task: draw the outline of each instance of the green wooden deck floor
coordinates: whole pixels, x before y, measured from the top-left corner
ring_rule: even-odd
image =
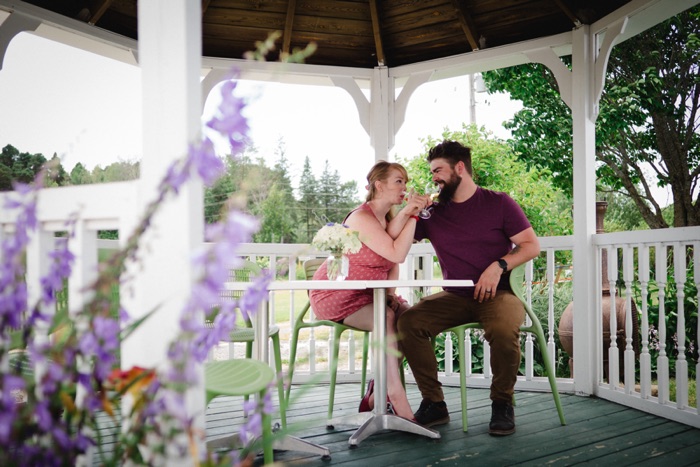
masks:
[[[292,451],[275,451],[275,460],[283,465],[326,466],[444,466],[577,465],[671,465],[675,467],[700,464],[700,430],[600,399],[561,395],[567,424],[561,427],[551,394],[524,392],[516,394],[516,434],[500,438],[488,435],[490,404],[488,390],[468,389],[469,427],[467,434],[462,431],[458,388],[444,388],[452,422],[437,428],[442,437],[438,441],[411,434],[385,431],[371,436],[352,449],[347,443],[356,426],[336,425],[334,430],[327,430],[325,424],[328,395],[328,385],[319,386],[292,389],[292,397],[296,397],[288,411],[288,423],[292,434],[329,448],[332,459],[324,460],[318,455]],[[235,432],[243,419],[240,398],[220,397],[211,402],[206,415],[207,438],[211,439]],[[338,384],[334,417],[356,413],[360,397],[359,384]],[[421,398],[415,385],[408,385],[409,400],[414,408],[418,407]],[[262,457],[257,457],[256,465],[262,464]]]

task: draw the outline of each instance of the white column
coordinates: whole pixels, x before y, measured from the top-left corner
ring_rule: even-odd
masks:
[[[574,385],[576,393],[593,395],[598,372],[598,363],[600,356],[600,344],[595,332],[597,315],[595,293],[596,295],[595,251],[591,236],[596,232],[595,215],[596,190],[595,185],[595,126],[593,114],[593,74],[595,57],[594,38],[588,26],[583,26],[573,31],[572,71],[573,75],[572,88],[576,90],[572,96],[573,138],[573,161],[574,239],[573,262],[574,267],[573,292],[574,309],[573,318],[573,339],[575,364]]]
[[[375,161],[384,160],[388,160],[389,151],[394,145],[393,113],[394,101],[394,93],[393,78],[389,78],[388,68],[383,66],[374,68],[371,85],[370,110],[370,142],[375,151]]]
[[[201,91],[199,74],[201,66],[201,2],[197,0],[151,0],[138,3],[139,33],[139,60],[142,73],[143,123],[143,154],[139,194],[135,209],[139,214],[156,195],[157,186],[171,163],[186,154],[188,143],[200,132]],[[140,255],[142,259],[131,266],[133,294],[124,292],[125,304],[132,317],[137,318],[154,309],[159,309],[123,344],[122,365],[127,368],[136,365],[162,368],[167,361],[167,348],[179,331],[179,316],[191,289],[193,272],[190,266],[191,251],[203,242],[203,200],[201,182],[195,181],[183,186],[177,198],[166,202],[152,221],[148,234],[144,236]],[[195,416],[195,430],[204,431],[204,390],[201,384],[190,389],[187,395],[187,411]],[[121,225],[133,224],[136,219],[132,218]],[[199,368],[199,381],[203,380],[203,370]],[[121,232],[122,240],[131,232]]]

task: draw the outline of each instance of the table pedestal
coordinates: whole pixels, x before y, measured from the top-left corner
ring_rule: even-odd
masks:
[[[371,435],[384,430],[394,430],[407,432],[424,436],[434,439],[441,439],[441,434],[434,430],[423,426],[396,415],[383,413],[385,414],[375,414],[357,429],[349,439],[348,443],[352,447],[358,446],[360,442]]]
[[[440,439],[440,433],[432,429],[428,428],[406,419],[386,412],[387,388],[386,347],[386,285],[378,285],[374,289],[374,334],[379,344],[374,354],[375,384],[375,404],[374,413],[353,433],[348,442],[351,447],[355,447],[363,440],[373,434],[383,430],[397,430],[429,437],[433,439]]]

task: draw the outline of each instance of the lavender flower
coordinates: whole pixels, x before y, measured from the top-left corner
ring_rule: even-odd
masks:
[[[244,101],[233,94],[237,85],[235,80],[227,80],[221,87],[221,94],[222,100],[218,108],[218,112],[207,124],[208,127],[228,137],[232,155],[241,152],[246,143],[246,136],[249,130],[247,120],[243,115],[242,111],[245,106]]]
[[[204,138],[196,145],[190,145],[189,156],[195,169],[205,185],[210,185],[224,173],[225,167],[223,161],[216,155],[213,144],[208,138]]]
[[[120,308],[118,320],[107,313],[105,292],[119,276],[127,259],[136,259],[140,235],[147,230],[158,207],[167,195],[177,192],[195,174],[206,184],[212,184],[225,170],[225,163],[216,154],[211,140],[205,136],[189,146],[186,157],[170,166],[160,186],[157,200],[149,206],[134,233],[107,272],[102,271],[94,286],[96,296],[83,310],[73,311],[72,340],[62,349],[31,341],[27,347],[33,364],[42,364],[46,371],[40,375],[39,385],[26,387],[23,378],[9,374],[3,375],[0,417],[0,449],[16,453],[27,464],[56,465],[70,464],[94,442],[84,430],[96,424],[95,412],[109,406],[110,402],[105,400],[106,386],[120,342],[121,324],[129,319],[126,311]],[[183,309],[180,321],[181,333],[169,348],[170,367],[140,390],[140,400],[131,416],[131,432],[119,435],[122,441],[150,436],[162,438],[162,445],[166,446],[175,434],[186,433],[194,437],[191,428],[193,418],[186,410],[184,390],[197,381],[198,367],[212,347],[235,328],[237,307],[247,313],[256,313],[261,301],[267,299],[267,285],[272,278],[268,272],[255,279],[239,301],[220,303],[220,293],[231,269],[239,264],[238,249],[241,243],[250,241],[260,225],[256,219],[241,212],[231,211],[222,222],[207,229],[207,238],[214,242],[193,258],[193,263],[198,279]],[[41,278],[41,303],[28,308],[23,259],[31,232],[37,228],[36,200],[43,172],[33,185],[15,185],[15,194],[4,207],[18,211],[14,234],[4,239],[1,246],[4,260],[0,268],[0,329],[29,325],[50,319],[41,313],[56,302],[56,293],[70,274],[75,257],[68,249],[68,238],[57,241],[55,251],[50,251],[51,266],[47,275]],[[228,80],[221,86],[222,98],[218,113],[206,124],[206,128],[219,132],[227,138],[234,154],[243,150],[249,125],[243,113],[245,102],[234,95],[237,82]],[[37,396],[24,415],[33,425],[27,430],[33,434],[31,439],[12,439],[12,427],[19,415],[17,406],[8,394],[23,388]],[[245,439],[253,440],[261,434],[262,413],[271,413],[272,405],[269,395],[259,404],[249,408],[253,411],[243,430]],[[66,382],[83,386],[85,396],[82,407],[72,407],[73,401],[67,401],[66,410],[79,412],[70,423],[56,415],[65,399]],[[212,327],[203,326],[201,316],[209,313],[215,305],[219,311]],[[68,230],[71,237],[76,217],[72,217]]]

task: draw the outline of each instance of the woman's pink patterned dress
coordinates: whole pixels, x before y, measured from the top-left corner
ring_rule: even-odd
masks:
[[[370,288],[366,290],[311,290],[310,295],[310,302],[316,317],[320,319],[325,319],[339,322],[363,307],[373,302],[373,292]],[[376,253],[363,243],[360,252],[348,255],[350,266],[347,280],[384,280],[388,278],[388,273],[395,264]],[[327,280],[327,262],[324,262],[314,274],[313,280]],[[371,210],[369,204],[365,203],[356,209]]]

